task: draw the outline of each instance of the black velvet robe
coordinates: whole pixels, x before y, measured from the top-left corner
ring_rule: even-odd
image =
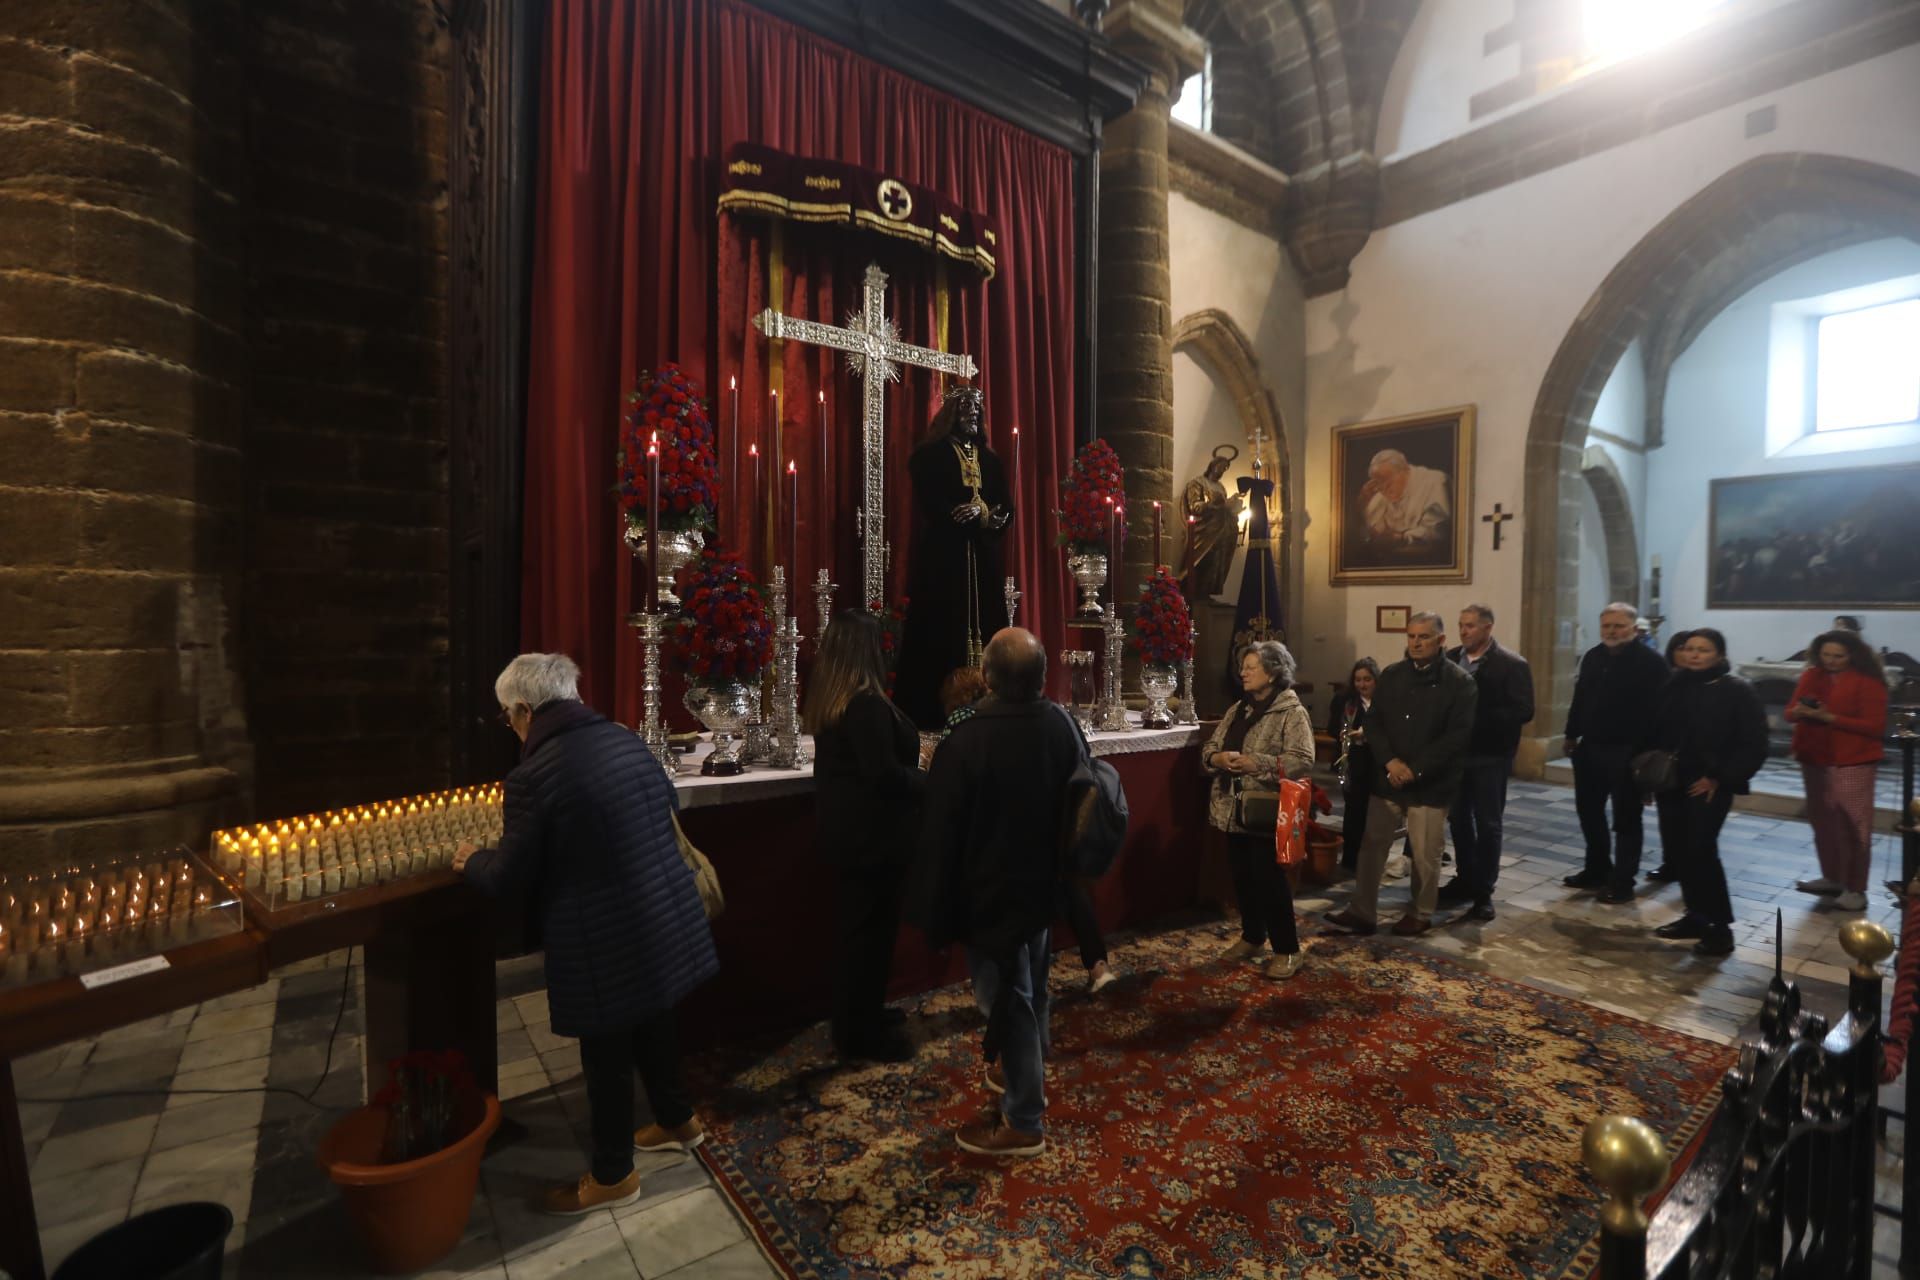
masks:
[[[968,552],[972,552],[979,635],[982,644],[1005,625],[1003,546],[1005,530],[991,530],[984,519],[956,525],[950,512],[972,496],[961,480],[961,460],[946,436],[917,447],[908,462],[915,526],[909,561],[908,613],[895,689],[895,702],[922,730],[935,731],[944,725],[938,690],[949,672],[968,664]],[[983,497],[990,509],[1011,508],[1003,462],[981,440],[977,445]]]

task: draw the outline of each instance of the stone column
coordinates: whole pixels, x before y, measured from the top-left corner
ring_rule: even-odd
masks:
[[[199,840],[238,791],[247,765],[232,652],[241,504],[242,277],[228,135],[240,89],[217,65],[200,26],[238,20],[184,1],[78,0],[0,6],[0,76],[12,115],[0,203],[0,585],[0,870],[50,858],[72,861]]]
[[[1180,23],[1181,5],[1174,0],[1122,0],[1107,17],[1104,32],[1120,51],[1146,64],[1154,74],[1131,112],[1107,125],[1100,163],[1100,199],[1097,430],[1115,449],[1124,467],[1130,533],[1115,580],[1123,609],[1135,598],[1151,566],[1151,502],[1161,500],[1169,531],[1166,547],[1175,548],[1172,461],[1173,416],[1171,368],[1173,336],[1170,275],[1168,138],[1171,104],[1183,79],[1204,67],[1206,43]]]

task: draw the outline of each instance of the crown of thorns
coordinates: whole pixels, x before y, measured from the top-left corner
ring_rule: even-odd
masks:
[[[979,388],[969,385],[961,385],[953,388],[945,393],[942,401],[943,405],[953,404],[963,398],[970,398],[978,401],[983,398]]]

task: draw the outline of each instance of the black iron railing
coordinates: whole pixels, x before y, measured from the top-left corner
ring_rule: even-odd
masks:
[[[1859,919],[1841,927],[1841,944],[1853,961],[1847,1010],[1837,1023],[1801,1008],[1799,989],[1777,971],[1766,998],[1759,1041],[1745,1045],[1723,1082],[1721,1102],[1693,1160],[1651,1216],[1642,1211],[1641,1201],[1666,1181],[1670,1160],[1660,1137],[1639,1120],[1613,1115],[1592,1122],[1584,1137],[1585,1162],[1612,1198],[1602,1213],[1600,1280],[1715,1280],[1763,1276],[1786,1280],[1868,1280],[1872,1262],[1875,1152],[1878,1138],[1882,987],[1878,964],[1895,949],[1891,935],[1878,926]]]

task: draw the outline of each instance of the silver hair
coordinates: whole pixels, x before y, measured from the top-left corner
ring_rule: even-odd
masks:
[[[1263,640],[1246,645],[1240,650],[1238,660],[1243,663],[1246,655],[1251,654],[1256,656],[1277,687],[1284,689],[1291,686],[1297,669],[1295,659],[1284,644],[1273,640]]]
[[[1445,619],[1437,612],[1429,610],[1424,610],[1410,614],[1407,625],[1411,626],[1416,623],[1429,623],[1434,627],[1436,634],[1442,635],[1446,633]]]
[[[505,667],[495,681],[496,699],[502,707],[510,708],[517,704],[538,708],[553,701],[578,701],[579,668],[573,660],[564,654],[526,653],[518,656]]]
[[[1461,612],[1470,612],[1475,614],[1483,621],[1489,625],[1493,625],[1496,620],[1493,608],[1483,603],[1476,602],[1466,605]]]
[[[1607,604],[1600,612],[1601,617],[1614,613],[1623,614],[1631,621],[1639,621],[1640,615],[1635,606],[1626,602],[1617,601]]]
[[[1396,449],[1383,449],[1375,453],[1367,466],[1369,474],[1383,466],[1390,466],[1407,469],[1410,465],[1404,453]]]

